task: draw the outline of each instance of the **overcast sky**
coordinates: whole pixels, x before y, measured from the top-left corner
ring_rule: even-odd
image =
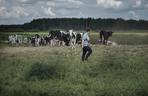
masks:
[[[143,19],[148,20],[148,0],[0,0],[0,24],[22,24],[28,22],[29,22],[34,19],[41,18],[50,18],[75,17],[79,18],[81,17],[85,18],[89,17],[98,18],[116,18],[133,19],[140,20],[138,19]]]

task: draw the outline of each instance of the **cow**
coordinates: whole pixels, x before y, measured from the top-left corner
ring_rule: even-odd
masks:
[[[22,44],[23,40],[23,39],[22,35],[16,35],[18,34],[14,35],[10,35],[8,38],[9,43],[13,45]]]
[[[16,44],[16,39],[15,35],[10,35],[8,38],[8,39],[9,44],[13,44],[12,45]]]
[[[30,38],[32,46],[34,46],[35,48],[36,44],[36,40],[34,35],[33,37]]]
[[[108,41],[108,40],[111,35],[112,37],[112,33],[114,32],[110,31],[106,31],[102,30],[100,32],[100,39],[101,43],[105,44],[106,46]]]
[[[78,33],[76,36],[76,42],[77,44],[81,44],[83,33]]]
[[[42,36],[40,39],[39,45],[42,46],[44,46],[46,43],[45,38]]]
[[[63,31],[58,30],[54,30],[49,32],[51,40],[51,46],[57,45],[56,44],[57,42],[59,47],[62,43],[63,47],[64,45],[69,46],[70,40],[70,34]]]
[[[52,39],[50,35],[46,36],[44,38],[45,45],[47,45],[51,44],[51,39]]]
[[[27,45],[28,43],[28,38],[26,36],[23,40],[23,43]]]
[[[39,46],[40,39],[38,34],[35,34],[35,35],[28,37],[27,36],[28,42],[28,44],[30,44],[35,47],[38,46]]]
[[[70,30],[68,31],[70,35],[70,45],[72,45],[72,46],[76,45],[76,32],[73,32],[73,30]]]
[[[23,36],[21,35],[15,35],[17,45],[18,44],[22,44],[23,42]]]

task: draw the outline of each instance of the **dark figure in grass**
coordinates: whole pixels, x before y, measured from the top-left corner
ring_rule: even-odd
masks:
[[[89,56],[91,55],[92,51],[92,50],[89,43],[90,40],[89,35],[90,29],[87,29],[85,34],[84,32],[84,35],[82,37],[82,51],[83,49],[82,57],[82,61],[86,61],[85,60],[87,61]]]
[[[114,32],[110,31],[106,31],[102,30],[101,32],[100,30],[100,37],[101,43],[105,44],[106,46],[107,44],[107,42],[110,36],[112,36],[112,33]]]

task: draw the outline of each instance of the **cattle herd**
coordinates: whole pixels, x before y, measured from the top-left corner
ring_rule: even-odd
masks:
[[[80,44],[82,36],[83,33],[77,33],[72,30],[66,31],[68,32],[57,30],[53,30],[52,32],[51,30],[47,36],[42,36],[38,34],[36,34],[32,36],[25,37],[22,35],[10,35],[8,38],[8,40],[9,44],[14,45],[20,45],[24,44],[25,45],[37,47],[40,46],[44,46],[48,45],[52,47],[53,46],[73,46],[77,44]]]
[[[59,30],[52,30],[52,32],[51,30],[47,36],[42,36],[38,34],[36,34],[32,36],[25,37],[22,35],[10,35],[8,38],[8,40],[9,44],[14,45],[24,45],[37,47],[40,46],[47,46],[47,45],[52,47],[55,46],[73,46],[77,44],[81,44],[81,40],[83,35],[83,33],[79,33],[75,32],[72,30],[68,30],[67,32]],[[108,40],[109,36],[111,36],[113,32],[109,31],[101,31],[100,34],[100,38],[99,43],[107,45]]]

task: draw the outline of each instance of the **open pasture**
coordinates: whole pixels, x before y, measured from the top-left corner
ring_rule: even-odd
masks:
[[[14,47],[8,46],[8,44],[4,43],[10,33],[1,33],[0,36],[1,41],[0,54],[0,96],[148,96],[148,53],[148,33],[144,32],[143,33],[137,32],[136,33],[130,32],[123,33],[121,32],[115,32],[110,40],[118,43],[118,46],[113,46],[97,45],[97,41],[100,35],[96,32],[92,32],[91,35],[93,53],[90,58],[88,62],[81,62],[81,53],[82,51],[80,46],[76,46],[73,48],[69,47],[51,47],[47,46],[41,47],[22,47],[24,46]],[[37,33],[24,33],[18,33],[20,34],[24,34],[24,36],[33,35]],[[47,32],[38,33],[42,35],[47,35]],[[15,34],[14,32],[10,34]]]
[[[46,46],[47,47],[9,47],[1,48],[0,51],[1,56],[0,57],[0,95],[3,96],[147,96],[148,94],[148,69],[148,45],[127,45],[109,46],[105,46],[101,45],[99,46],[92,46],[93,52],[92,56],[90,57],[88,62],[81,62],[81,49],[78,45],[74,50],[69,47],[56,47],[51,48]]]
[[[112,41],[113,41],[120,45],[144,45],[148,44],[148,30],[134,30],[130,31],[114,31],[113,36],[108,39]],[[1,32],[0,35],[0,42],[2,43],[8,40],[8,36],[14,34],[19,34],[24,36],[25,37],[30,36],[34,36],[32,35],[38,34],[42,36],[46,36],[50,33],[48,32],[6,32],[8,33]],[[100,37],[99,36],[99,32],[95,31],[92,31],[91,34],[91,43],[93,44],[97,44]],[[82,31],[77,31],[80,32],[84,32]]]

